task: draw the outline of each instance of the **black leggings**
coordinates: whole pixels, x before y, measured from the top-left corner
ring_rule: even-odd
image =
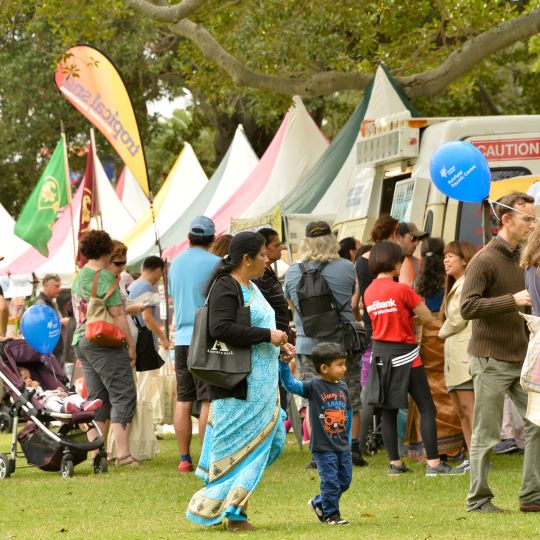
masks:
[[[436,410],[429,387],[423,366],[420,366],[415,368],[411,368],[408,391],[418,407],[420,414],[420,431],[428,460],[439,458],[437,441],[436,420]],[[382,408],[382,436],[385,449],[389,457],[390,461],[399,461],[397,430],[397,421],[398,409],[386,409]]]

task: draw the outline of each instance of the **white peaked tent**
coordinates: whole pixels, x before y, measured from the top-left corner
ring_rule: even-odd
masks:
[[[180,216],[187,210],[204,187],[208,183],[208,179],[195,154],[192,147],[189,143],[185,143],[174,165],[162,187],[154,199],[154,212],[157,231],[160,236],[166,234]],[[139,219],[130,231],[126,233],[122,240],[128,247],[128,260],[133,261],[140,258],[150,251],[155,243],[155,230],[150,208]]]
[[[14,232],[15,221],[7,211],[0,203],[0,231],[2,231],[2,244],[0,248],[0,255],[5,258],[0,263],[0,268],[7,266],[14,260],[23,253],[28,250],[31,246],[26,242],[17,236]]]
[[[295,96],[291,115],[280,146],[280,150],[274,164],[269,178],[263,190],[241,215],[233,217],[254,218],[266,213],[270,213],[279,202],[299,185],[318,160],[330,143],[325,137],[309,114],[300,98]]]
[[[149,207],[149,201],[140,185],[131,172],[125,165],[118,179],[115,190],[119,198],[135,221],[139,219]]]
[[[227,153],[222,161],[224,168],[217,188],[208,206],[202,214],[210,217],[219,210],[224,201],[241,186],[244,181],[257,165],[259,160],[247,138],[242,125],[238,125],[235,135]],[[219,166],[216,173],[220,168]]]
[[[31,247],[8,266],[1,269],[0,273],[7,273],[16,275],[34,272],[39,279],[47,273],[58,273],[65,285],[70,284],[76,269],[75,262],[82,192],[79,188],[71,204],[72,211],[67,207],[62,210],[59,217],[53,226],[53,235],[48,245],[49,249],[49,257],[47,258]],[[134,221],[115,193],[94,150],[94,162],[97,198],[100,214],[101,229],[106,230],[113,238],[120,238],[134,225]],[[97,222],[94,226],[98,226]]]
[[[134,226],[135,221],[128,210],[118,197],[114,190],[94,149],[94,165],[98,199],[98,205],[100,214],[101,228],[107,232],[114,239],[121,239]]]
[[[373,185],[374,169],[369,167],[356,167],[357,142],[363,138],[360,131],[347,159],[331,187],[316,207],[316,211],[324,211],[331,208],[336,215],[335,222],[340,222],[357,217],[365,217]],[[392,115],[403,114],[417,115],[416,111],[402,90],[384,66],[380,65],[376,72],[370,92],[365,95],[364,99],[368,99],[367,107],[363,119],[368,120],[374,120]]]

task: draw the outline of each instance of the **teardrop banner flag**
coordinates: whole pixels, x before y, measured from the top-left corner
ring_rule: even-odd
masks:
[[[57,86],[66,99],[78,110],[105,136],[135,177],[146,195],[149,196],[149,184],[144,151],[132,103],[122,78],[113,64],[102,52],[88,45],[78,45],[68,49],[64,54],[56,69],[54,78]]]

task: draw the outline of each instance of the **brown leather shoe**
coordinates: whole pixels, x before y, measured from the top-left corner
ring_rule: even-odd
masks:
[[[533,501],[530,503],[524,504],[520,504],[520,511],[525,512],[540,512],[540,499],[536,499],[538,500]]]
[[[233,531],[251,531],[255,530],[255,527],[251,525],[248,521],[229,520],[228,523],[228,530]]]

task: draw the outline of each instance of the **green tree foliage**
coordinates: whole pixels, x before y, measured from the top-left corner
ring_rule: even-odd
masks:
[[[1,5],[0,67],[2,76],[0,87],[0,176],[2,180],[0,200],[15,216],[43,169],[43,150],[55,147],[62,119],[71,148],[73,167],[83,170],[83,159],[75,156],[88,140],[89,123],[58,94],[52,82],[53,67],[64,50],[75,43],[88,42],[103,50],[115,63],[125,79],[135,107],[147,153],[151,181],[154,192],[176,158],[183,142],[189,140],[209,175],[231,142],[237,123],[242,123],[258,155],[265,151],[292,99],[286,91],[261,90],[244,79],[236,81],[181,27],[187,21],[165,22],[125,7],[133,0],[26,0],[5,0]],[[538,35],[503,49],[477,63],[436,97],[423,95],[412,76],[429,73],[451,57],[451,53],[493,27],[537,9],[539,1],[430,0],[404,1],[310,0],[213,0],[204,2],[188,16],[199,32],[206,31],[221,50],[254,73],[287,81],[310,80],[312,90],[316,86],[312,78],[320,74],[358,73],[368,79],[381,61],[415,93],[412,101],[421,114],[435,116],[490,114],[532,114],[540,111],[538,54],[540,42]],[[340,92],[310,92],[303,102],[330,139],[337,133],[363,95],[360,86]],[[192,96],[192,105],[165,123],[147,114],[147,101],[164,96],[174,97],[184,94],[187,88]],[[98,149],[102,156],[115,154],[106,141],[97,133]]]

